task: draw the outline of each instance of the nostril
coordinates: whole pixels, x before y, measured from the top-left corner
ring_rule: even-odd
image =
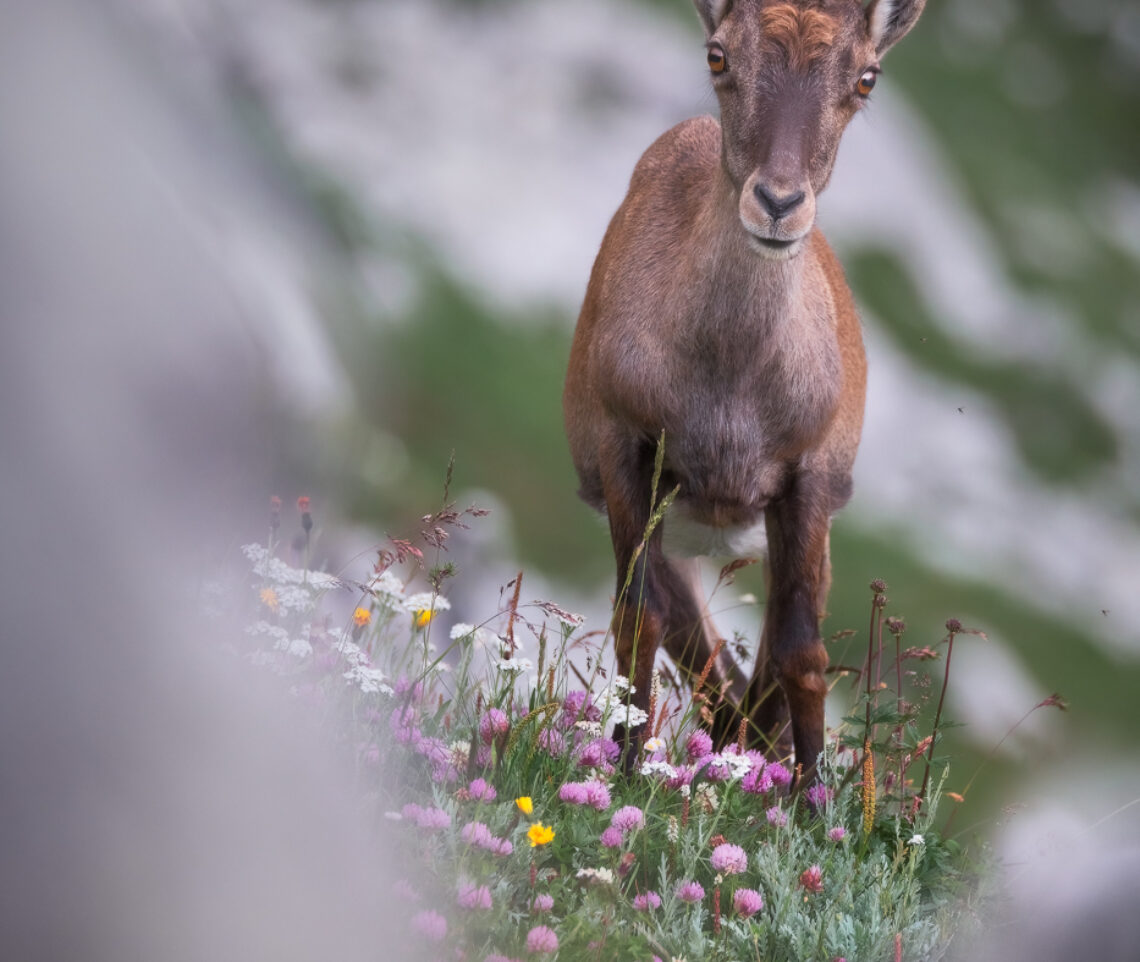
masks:
[[[754,187],[754,193],[756,197],[774,219],[779,219],[803,202],[805,198],[805,192],[799,191],[781,196],[777,196],[771,193],[763,184],[757,183]]]

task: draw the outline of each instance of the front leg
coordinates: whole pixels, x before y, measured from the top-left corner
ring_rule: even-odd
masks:
[[[616,565],[616,590],[612,627],[618,671],[635,688],[629,703],[643,712],[648,712],[653,663],[665,631],[668,601],[660,586],[660,568],[668,563],[663,556],[659,528],[646,541],[646,532],[652,513],[652,481],[654,448],[646,442],[612,435],[604,447],[602,462],[602,483]],[[614,727],[613,738],[622,748],[625,767],[629,771],[635,763],[644,725],[621,725]]]
[[[747,700],[755,729],[773,745],[787,738],[782,728],[783,718],[789,718],[797,765],[802,765],[806,780],[814,779],[816,761],[823,749],[825,699],[828,689],[825,673],[829,659],[818,630],[830,577],[828,553],[830,510],[827,479],[807,472],[798,473],[786,495],[769,505],[766,514],[769,561],[768,602],[756,670]]]

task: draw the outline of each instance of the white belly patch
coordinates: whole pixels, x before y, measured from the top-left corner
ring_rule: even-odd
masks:
[[[666,513],[663,522],[663,546],[666,554],[678,557],[764,557],[767,553],[767,541],[763,519],[748,525],[718,527],[695,521],[683,503],[673,503]]]

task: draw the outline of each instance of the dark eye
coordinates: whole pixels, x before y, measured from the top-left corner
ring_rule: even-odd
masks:
[[[857,93],[863,97],[869,96],[877,81],[878,71],[873,69],[868,69],[862,74],[857,83],[856,88]]]
[[[727,70],[727,60],[724,49],[718,44],[713,44],[708,47],[707,61],[711,71],[715,74],[721,74]]]

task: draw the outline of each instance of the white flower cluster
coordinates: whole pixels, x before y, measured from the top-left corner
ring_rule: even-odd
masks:
[[[335,639],[332,649],[341,654],[348,666],[348,670],[343,673],[342,677],[351,684],[357,686],[365,694],[378,693],[388,695],[394,694],[393,690],[387,683],[386,677],[380,670],[370,666],[367,654],[346,635],[338,631],[330,632]]]
[[[648,713],[634,705],[617,704],[610,709],[609,718],[616,725],[622,725],[626,727],[635,727],[648,721]]]
[[[314,610],[317,602],[315,592],[306,586],[299,585],[283,584],[273,589],[279,610],[286,612],[292,611],[302,613]]]
[[[450,639],[454,641],[470,638],[474,645],[483,650],[489,650],[493,649],[502,650],[505,642],[498,635],[489,629],[464,623],[455,623],[450,632]]]
[[[576,873],[576,877],[584,883],[589,884],[607,885],[612,883],[614,879],[613,872],[606,868],[597,869],[591,868],[582,868]]]
[[[425,611],[432,611],[437,612],[449,610],[451,606],[447,599],[431,592],[421,592],[405,597],[400,606],[406,611],[413,614]]]
[[[525,672],[534,670],[534,664],[529,658],[501,658],[495,663],[498,670],[505,672]]]
[[[338,629],[332,629],[329,633],[334,640],[332,647],[337,652],[342,655],[348,664],[353,666],[368,665],[368,655],[343,632]]]
[[[711,783],[706,782],[699,785],[696,790],[696,798],[699,803],[707,814],[712,814],[719,808],[719,800],[717,796],[715,786]]]
[[[675,768],[667,762],[658,760],[648,760],[641,766],[640,773],[644,776],[659,776],[667,779],[674,778],[678,775]]]
[[[344,583],[330,574],[318,571],[297,569],[293,568],[272,554],[266,546],[258,543],[243,545],[242,551],[250,562],[254,574],[278,585],[303,585],[320,592],[335,588],[344,587]]]
[[[378,669],[363,665],[354,665],[342,675],[351,684],[358,686],[363,693],[368,694],[378,693],[391,696],[395,691],[386,683],[386,676]]]
[[[737,780],[742,778],[752,770],[753,762],[748,756],[739,754],[735,752],[725,752],[712,755],[708,762],[708,767],[721,769],[730,780]]]
[[[264,620],[260,620],[245,628],[246,633],[255,636],[264,636],[272,640],[272,649],[276,651],[282,651],[299,658],[305,658],[312,654],[312,646],[306,638],[291,638],[285,628],[271,624]],[[308,624],[302,627],[302,633],[307,633]]]
[[[385,607],[394,609],[400,607],[404,598],[404,585],[396,575],[390,570],[386,570],[371,580],[366,586],[376,599],[378,603]]]

